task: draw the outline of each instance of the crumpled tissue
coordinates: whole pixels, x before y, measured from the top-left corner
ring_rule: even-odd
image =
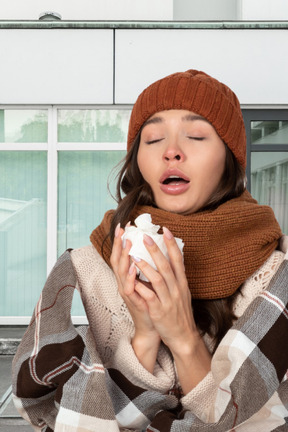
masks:
[[[122,240],[127,239],[131,241],[132,245],[128,255],[139,258],[145,261],[152,267],[157,270],[156,266],[151,256],[147,250],[143,242],[143,237],[145,233],[150,236],[158,246],[166,258],[169,260],[167,249],[162,234],[158,234],[158,230],[160,229],[160,225],[154,225],[150,214],[144,213],[136,218],[134,222],[136,226],[127,226],[122,236]],[[183,250],[184,244],[182,239],[175,237],[176,242],[183,256]],[[149,282],[143,273],[137,268],[137,273],[140,279],[144,281]]]

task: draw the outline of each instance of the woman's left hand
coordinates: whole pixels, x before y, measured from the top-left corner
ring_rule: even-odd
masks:
[[[153,290],[150,289],[141,284],[136,285],[135,289],[142,298],[146,301],[151,319],[162,340],[169,348],[174,358],[176,365],[180,382],[184,393],[190,391],[207,373],[210,369],[211,357],[202,338],[197,329],[194,319],[191,301],[191,295],[185,273],[183,258],[174,237],[168,229],[164,227],[164,240],[168,251],[169,261],[165,257],[151,237],[144,235],[144,243],[154,262],[158,271],[155,270],[143,260],[138,260],[135,256],[134,261],[137,266],[144,274],[152,284]],[[187,368],[192,374],[187,386]]]
[[[191,296],[186,276],[182,255],[174,238],[168,229],[164,228],[164,240],[168,251],[170,263],[150,236],[144,235],[144,243],[154,262],[158,271],[155,270],[143,260],[139,261],[135,257],[134,261],[136,265],[145,275],[152,285],[153,290],[146,288],[142,284],[134,289],[147,301],[151,319],[163,342],[169,347],[172,352],[182,348],[184,342],[193,337],[196,328],[193,316],[191,301]]]

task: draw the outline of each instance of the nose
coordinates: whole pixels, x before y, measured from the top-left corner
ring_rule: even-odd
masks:
[[[180,148],[177,146],[170,146],[164,151],[163,155],[163,159],[167,162],[170,162],[175,160],[178,161],[183,161],[184,159],[184,155]]]

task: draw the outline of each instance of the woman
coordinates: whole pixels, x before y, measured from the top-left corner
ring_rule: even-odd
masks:
[[[128,152],[119,176],[117,209],[106,213],[102,222],[91,234],[92,245],[65,253],[59,260],[48,279],[27,331],[14,360],[14,400],[21,414],[44,431],[115,431],[119,430],[164,431],[283,431],[287,429],[288,403],[287,371],[288,354],[283,345],[288,333],[287,306],[287,240],[283,235],[271,209],[257,204],[245,189],[246,142],[244,125],[239,103],[235,95],[228,87],[202,72],[191,70],[163,78],[142,91],[133,108],[128,131]],[[130,257],[131,241],[121,242],[125,226],[144,213],[151,214],[153,223],[163,227],[163,236],[169,255],[167,260],[149,234],[144,236],[144,244],[156,266],[156,270],[137,256]],[[70,305],[75,285],[80,290],[90,327],[75,330],[70,321]],[[184,240],[184,260],[175,240],[178,236]],[[137,267],[150,282],[143,283],[137,276]]]

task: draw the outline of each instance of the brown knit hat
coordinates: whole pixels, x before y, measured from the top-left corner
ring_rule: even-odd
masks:
[[[154,114],[160,111],[172,109],[180,109],[192,111],[206,118],[214,127],[220,137],[227,145],[233,153],[241,166],[245,168],[246,164],[246,138],[244,122],[238,99],[231,89],[222,83],[203,72],[195,70],[189,70],[185,72],[175,73],[157,81],[145,89],[139,96],[133,108],[130,119],[128,134],[128,138],[127,149],[130,149],[139,131],[144,123]]]

